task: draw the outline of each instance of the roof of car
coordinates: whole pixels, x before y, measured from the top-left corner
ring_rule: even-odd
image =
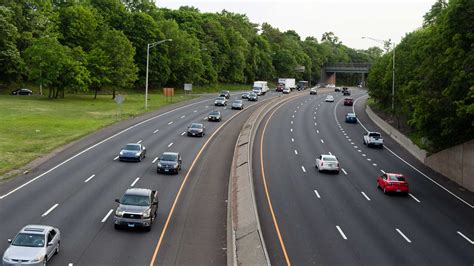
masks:
[[[347,116],[356,116],[355,113],[347,113]]]
[[[39,234],[43,234],[48,230],[52,228],[54,228],[53,227],[46,225],[28,225],[24,227],[23,227],[20,232],[35,233]]]
[[[212,115],[216,114],[220,114],[220,111],[215,110],[213,111],[212,111],[208,114]]]
[[[328,154],[321,154],[322,157],[331,158],[337,159],[336,156]]]
[[[151,189],[139,188],[130,188],[126,190],[125,194],[132,195],[142,195],[146,196],[150,194],[152,190]]]
[[[176,152],[164,152],[163,155],[173,155],[177,156],[180,154]]]

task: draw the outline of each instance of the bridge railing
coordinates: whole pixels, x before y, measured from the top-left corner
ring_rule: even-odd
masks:
[[[323,66],[326,68],[351,68],[360,69],[362,68],[367,69],[371,67],[371,64],[369,63],[327,63]]]

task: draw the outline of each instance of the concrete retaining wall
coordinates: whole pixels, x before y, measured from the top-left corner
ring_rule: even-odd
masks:
[[[367,104],[366,112],[371,120],[381,128],[385,133],[391,137],[408,151],[419,160],[429,167],[447,177],[467,189],[474,192],[474,140],[449,148],[427,157],[427,152],[416,146],[413,142],[374,113]]]

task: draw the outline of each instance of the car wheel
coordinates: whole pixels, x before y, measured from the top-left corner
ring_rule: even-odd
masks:
[[[376,186],[378,190],[380,187],[379,183],[377,181],[377,185]]]
[[[57,249],[56,247],[55,254],[59,254],[60,250],[60,242],[58,242]]]
[[[383,189],[383,193],[386,194],[387,194],[387,191],[385,187]]]
[[[145,231],[148,232],[150,232],[152,227],[152,226],[151,222],[150,225],[146,227],[145,226]]]
[[[114,224],[114,229],[119,230],[120,228],[121,227],[117,224]]]
[[[45,256],[43,262],[43,266],[46,266],[47,264],[47,256]]]

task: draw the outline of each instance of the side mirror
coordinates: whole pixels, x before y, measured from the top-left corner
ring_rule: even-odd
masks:
[[[8,239],[8,241],[7,239],[8,243],[12,243],[12,239]]]
[[[115,199],[115,202],[120,203],[120,200],[119,199]]]
[[[52,246],[53,244],[52,240],[51,242],[47,243],[47,246]]]
[[[153,204],[154,205],[158,205],[158,201],[153,201],[152,205]]]

